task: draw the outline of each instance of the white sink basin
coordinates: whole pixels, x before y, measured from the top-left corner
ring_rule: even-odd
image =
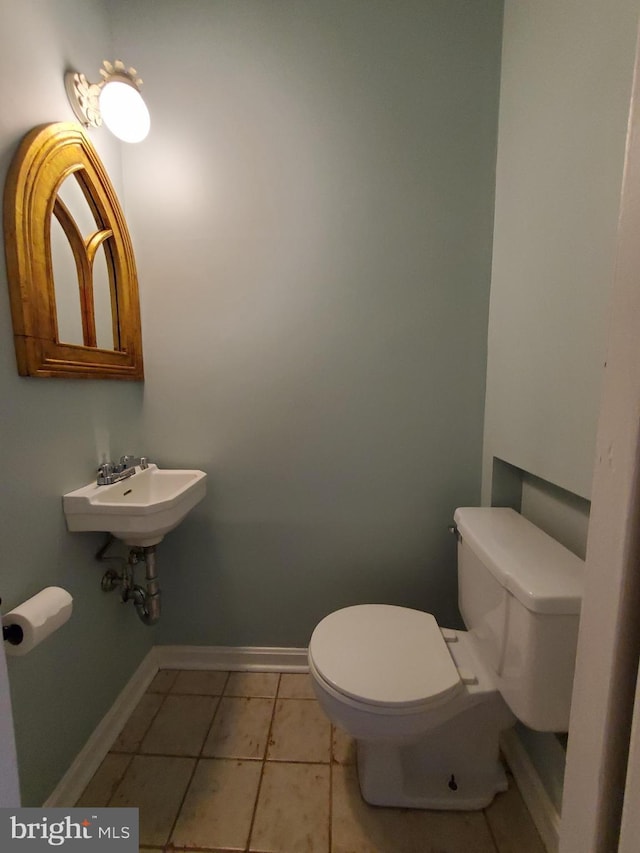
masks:
[[[63,496],[63,507],[69,531],[105,531],[133,546],[148,546],[158,544],[166,534],[177,526],[194,506],[204,498],[206,491],[206,474],[199,470],[161,470],[153,463],[145,469],[136,468],[136,474],[113,484],[99,486],[94,482]]]

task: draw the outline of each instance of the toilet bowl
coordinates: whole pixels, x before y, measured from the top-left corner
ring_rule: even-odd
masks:
[[[328,614],[316,627],[309,642],[308,659],[314,692],[328,717],[356,740],[359,785],[364,799],[373,805],[441,809],[480,809],[508,785],[499,757],[499,734],[519,720],[540,731],[567,731],[584,570],[582,561],[510,508],[465,508],[457,510],[459,607],[468,631],[441,629],[430,613],[394,605],[358,604]]]
[[[440,629],[432,614],[392,605],[355,605],[330,614],[317,625],[309,645],[309,667],[315,694],[328,717],[357,741],[358,774],[363,798],[373,805],[442,809],[476,809],[485,807],[498,791],[507,790],[506,777],[498,756],[498,733],[516,721],[480,660],[475,656],[466,632]]]

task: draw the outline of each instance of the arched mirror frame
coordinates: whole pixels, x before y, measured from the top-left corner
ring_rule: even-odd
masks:
[[[144,379],[137,277],[133,250],[124,215],[105,169],[96,151],[79,124],[55,123],[34,128],[22,141],[10,167],[5,185],[4,206],[5,248],[18,372],[25,376],[138,380]],[[54,214],[68,235],[78,269],[85,345],[59,342],[50,238],[50,222]],[[84,288],[83,278],[100,244],[104,246],[108,259],[114,333],[114,350],[95,347],[95,321],[90,304],[90,289]],[[96,221],[96,232],[85,241],[78,241],[63,203],[56,194],[64,180],[75,172]]]

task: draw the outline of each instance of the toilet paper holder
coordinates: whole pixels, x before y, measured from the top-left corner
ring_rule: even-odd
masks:
[[[23,629],[18,624],[10,624],[8,625],[3,625],[2,628],[3,641],[7,642],[12,645],[18,645],[22,642],[24,635]],[[2,600],[0,597],[0,605],[2,604]]]
[[[5,641],[12,645],[18,645],[22,642],[24,635],[23,629],[19,626],[15,624],[2,627],[3,639]]]
[[[43,589],[2,616],[3,640],[6,644],[5,651],[8,656],[25,656],[66,623],[72,614],[73,599],[69,592],[61,587],[51,586]]]

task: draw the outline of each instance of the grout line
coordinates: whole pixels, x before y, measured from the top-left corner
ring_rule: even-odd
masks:
[[[279,673],[275,694],[273,698],[273,705],[271,717],[267,735],[265,748],[260,775],[259,782],[255,798],[253,811],[246,843],[245,851],[250,851],[251,841],[254,828],[260,794],[261,792],[263,779],[267,761],[267,757],[275,715],[278,695],[280,687],[282,673]]]
[[[333,762],[316,759],[305,760],[286,758],[271,758],[267,759],[263,757],[232,755],[215,755],[203,754],[201,751],[197,753],[175,753],[153,752],[138,752],[132,753],[120,752],[108,753],[116,755],[145,758],[149,757],[172,758],[184,758],[200,760],[223,760],[249,762],[262,762],[270,764],[286,764],[328,766]],[[335,764],[341,763],[336,761]]]
[[[155,712],[151,717],[148,724],[143,733],[136,749],[132,752],[110,749],[104,759],[110,754],[121,755],[129,755],[129,760],[126,764],[125,768],[111,792],[108,798],[106,807],[108,807],[131,765],[134,757],[138,754],[143,741],[155,719],[159,713],[164,704],[166,694],[160,694],[163,698]],[[121,730],[117,737],[124,731],[136,709],[134,709]],[[147,695],[159,695],[157,694],[150,694],[148,690],[143,694],[140,701]],[[91,784],[91,779],[85,789]],[[80,796],[81,798],[84,794],[84,790]]]
[[[198,760],[197,757],[194,761],[193,769],[183,793],[179,806],[176,812],[176,815],[172,823],[166,839],[162,846],[163,851],[167,847],[168,847],[172,836],[181,813],[188,792],[193,780],[198,764]]]
[[[122,782],[133,760],[134,755],[132,753],[127,762],[123,771],[120,775],[117,782],[113,786],[110,794],[104,807],[108,807],[115,794],[115,793]],[[81,798],[84,794],[84,790],[81,796]]]
[[[267,764],[284,764],[307,765],[330,766],[331,761],[324,761],[316,759],[314,760],[305,760],[285,758],[268,758],[265,760]]]
[[[231,848],[220,848],[184,846],[176,848],[170,845],[164,845],[160,848],[150,845],[139,845],[139,850],[143,851],[147,850],[152,851],[158,851],[158,853],[173,853],[174,850],[183,853],[186,851],[193,851],[193,853],[238,853],[237,849]]]
[[[222,695],[210,698],[217,698],[217,703],[210,723],[201,744],[199,752],[195,758],[193,770],[186,786],[169,833],[163,848],[169,844],[181,814],[189,790],[193,781],[197,768],[202,757],[202,752],[207,741],[208,737],[221,704]],[[223,693],[229,679],[230,672],[227,673],[223,687]]]
[[[174,672],[174,677],[171,681],[166,691],[160,690],[150,691],[148,687],[146,692],[151,692],[164,694],[168,694],[173,686],[177,680],[178,675],[181,670],[174,670],[158,669],[156,676],[160,672]],[[155,678],[155,676],[149,686],[150,688]]]
[[[133,751],[111,748],[107,754],[124,754],[134,756],[140,753],[140,748],[150,729],[165,703],[166,695],[162,693],[162,700],[155,711],[151,716],[147,725],[144,730],[136,747]],[[125,723],[116,739],[117,740],[128,725],[138,706],[136,707]],[[145,693],[142,698],[147,695],[159,695]]]
[[[156,711],[152,716],[140,739],[138,746],[135,751],[134,754],[138,752],[143,742],[150,730],[153,724],[158,716],[164,705],[168,694],[163,696],[163,697]],[[123,728],[124,731],[129,721],[128,719]]]
[[[225,679],[221,694],[217,697],[218,701],[213,715],[200,748],[198,758],[204,757],[202,755],[204,747],[208,739],[219,712],[226,687],[230,676],[228,671]]]
[[[489,834],[495,849],[495,853],[500,853],[500,848],[492,827],[491,822],[488,817],[486,808],[481,810],[484,817],[486,824],[488,828]]]
[[[223,694],[221,693],[211,693],[195,692],[177,691],[166,694],[166,696],[177,697],[205,698],[221,698]]]
[[[299,702],[317,702],[317,698],[316,700],[315,697],[288,697],[282,696],[278,697],[280,701],[284,701],[288,702],[292,701]]]

